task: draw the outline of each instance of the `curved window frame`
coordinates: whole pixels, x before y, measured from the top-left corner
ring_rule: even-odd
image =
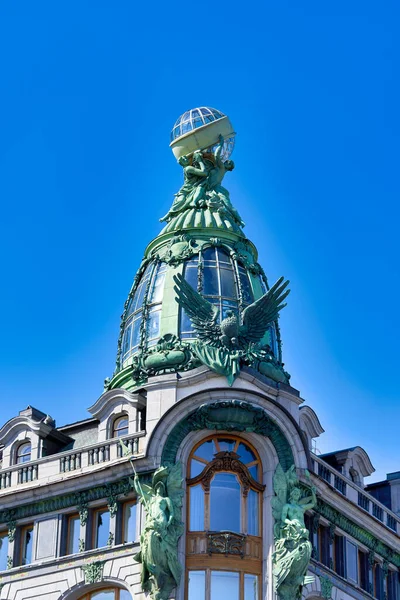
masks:
[[[112,423],[111,434],[111,439],[121,437],[129,434],[129,418],[128,414],[124,413],[121,413],[113,417]],[[118,423],[121,421],[126,421],[126,426],[122,428],[123,427],[118,427]],[[125,430],[126,429],[127,430],[123,433],[118,433],[123,430]]]
[[[15,464],[24,464],[31,461],[32,459],[32,445],[31,440],[27,439],[18,444],[16,448],[15,453]],[[29,452],[21,452],[21,451],[24,447],[27,448],[29,447]]]
[[[82,596],[80,596],[78,600],[102,600],[100,595],[99,597],[100,592],[114,592],[114,596],[113,600],[127,600],[132,598],[131,594],[127,590],[123,588],[111,587],[104,587],[102,588],[97,588],[88,592]]]

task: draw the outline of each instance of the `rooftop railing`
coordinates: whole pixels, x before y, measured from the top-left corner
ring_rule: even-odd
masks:
[[[32,482],[45,483],[50,483],[64,479],[72,474],[89,472],[98,465],[105,464],[122,458],[122,448],[120,443],[121,439],[134,456],[142,453],[140,440],[145,436],[145,432],[139,432],[132,435],[124,436],[120,438],[114,438],[103,442],[64,452],[58,453],[22,464],[18,464],[4,469],[0,469],[0,495],[3,490],[23,487]]]
[[[350,501],[357,505],[395,533],[400,533],[400,517],[398,516],[362,488],[335,469],[323,461],[320,457],[313,455],[314,472],[333,488]]]

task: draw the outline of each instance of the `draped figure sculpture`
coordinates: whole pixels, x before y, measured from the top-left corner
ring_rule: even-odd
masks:
[[[276,495],[271,500],[275,524],[274,528],[275,548],[273,555],[273,566],[274,588],[281,600],[294,600],[300,598],[303,585],[313,582],[313,577],[306,576],[306,574],[312,551],[312,546],[309,540],[309,534],[304,521],[304,513],[315,506],[316,502],[315,488],[311,486],[311,495],[302,498],[303,495],[294,465],[285,473],[279,463],[274,476],[274,490]]]
[[[234,169],[234,162],[230,160],[223,161],[221,157],[225,139],[219,135],[219,143],[214,152],[206,151],[195,151],[192,156],[183,156],[178,159],[178,163],[183,167],[184,177],[184,184],[177,193],[170,209],[166,215],[159,220],[168,222],[176,216],[186,211],[193,209],[199,210],[206,209],[228,215],[238,226],[244,226],[242,219],[231,203],[228,190],[221,185],[225,174]]]
[[[183,532],[183,525],[180,519],[180,514],[182,503],[182,485],[181,466],[179,463],[171,467],[161,467],[154,472],[151,486],[140,483],[139,477],[135,474],[133,484],[140,500],[144,507],[146,515],[145,525],[140,538],[140,552],[133,558],[141,564],[141,580],[142,590],[150,594],[152,600],[167,600],[171,592],[179,583],[182,569],[178,559],[178,541]]]

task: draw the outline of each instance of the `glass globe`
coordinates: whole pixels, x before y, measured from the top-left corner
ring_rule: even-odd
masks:
[[[194,130],[224,118],[226,115],[216,109],[209,107],[199,107],[187,111],[180,116],[175,123],[171,133],[171,142],[173,142],[182,136]],[[222,160],[227,160],[233,152],[235,140],[233,136],[224,140],[224,144],[221,156]],[[218,145],[207,148],[202,148],[204,151],[214,152]]]

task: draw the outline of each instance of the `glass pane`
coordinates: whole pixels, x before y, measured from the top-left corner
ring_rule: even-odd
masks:
[[[130,339],[132,327],[132,324],[130,324],[128,328],[126,330],[124,334],[124,337],[122,351],[123,355],[124,355],[129,351],[130,347]]]
[[[22,564],[30,564],[31,562],[32,557],[33,535],[33,527],[24,531],[23,546],[23,551]]]
[[[67,554],[79,553],[80,524],[80,520],[78,516],[76,517],[70,517],[68,524],[69,528],[68,529],[68,549]]]
[[[210,494],[210,529],[214,531],[227,530],[236,532],[240,532],[241,528],[240,523],[241,489],[238,481],[235,475],[228,473],[219,473],[212,479]]]
[[[165,269],[161,269],[159,265],[156,277],[155,277],[152,291],[150,295],[150,303],[157,303],[161,302],[163,295],[165,275]]]
[[[358,579],[357,574],[357,547],[351,542],[347,541],[347,578],[356,583]]]
[[[202,256],[203,260],[210,260],[214,261],[216,260],[215,249],[210,247],[202,251]]]
[[[218,438],[218,442],[220,449],[220,451],[227,451],[231,452],[233,451],[236,444],[236,440],[232,439]]]
[[[138,346],[140,341],[140,335],[141,315],[141,311],[139,314],[139,318],[136,319],[133,324],[132,343],[132,348],[134,348]]]
[[[198,280],[198,274],[197,265],[195,268],[191,267],[185,269],[185,279],[193,289],[197,290]]]
[[[96,529],[95,534],[95,548],[98,548],[106,546],[108,541],[110,528],[110,516],[108,510],[103,512],[97,512],[95,525]]]
[[[136,540],[136,504],[128,504],[124,506],[124,537],[123,542],[125,543],[132,542]]]
[[[226,598],[230,600],[239,600],[239,573],[219,571],[211,571],[211,600],[221,600],[222,598]]]
[[[200,484],[190,488],[190,531],[205,531],[204,518],[204,490]]]
[[[191,333],[190,337],[194,337],[194,333],[191,321],[186,313],[182,308],[181,313],[181,332],[187,332],[185,333],[191,332]]]
[[[248,494],[247,501],[247,518],[248,522],[247,529],[247,533],[250,535],[259,536],[259,494],[253,490],[250,490]]]
[[[240,457],[242,462],[246,464],[250,463],[258,459],[257,458],[256,455],[252,452],[248,446],[241,442],[238,447],[237,453],[238,453]]]
[[[189,571],[188,576],[188,600],[205,600],[205,571]]]
[[[219,295],[218,276],[217,269],[213,267],[209,267],[205,266],[203,272],[203,295]]]
[[[192,459],[190,466],[190,477],[192,478],[196,477],[202,472],[206,465],[203,463],[194,459]]]
[[[90,600],[115,600],[115,594],[114,590],[104,590],[97,592],[93,592],[90,596]]]
[[[126,590],[120,590],[120,594],[119,599],[122,600],[132,600],[132,597],[130,593]]]
[[[214,440],[208,440],[196,449],[194,454],[199,457],[204,459],[210,462],[214,459],[214,455],[216,452],[215,443],[214,445]]]
[[[257,465],[253,465],[253,466],[248,468],[249,471],[251,476],[257,481],[259,478],[258,471],[258,467]]]
[[[8,535],[4,535],[0,537],[0,571],[6,570],[7,568],[8,546]]]
[[[152,310],[149,315],[147,327],[147,331],[148,339],[151,340],[159,337],[160,325],[160,318],[161,310],[155,310],[157,311]]]
[[[254,300],[253,294],[251,288],[250,282],[247,273],[239,269],[239,273],[242,295],[242,296],[244,304],[251,304]]]
[[[258,600],[258,576],[249,574],[244,574],[244,600]]]
[[[225,297],[232,298],[237,298],[236,286],[234,278],[233,270],[222,269],[220,270],[221,284],[221,295]]]
[[[224,250],[220,248],[218,250],[218,258],[219,262],[231,264],[229,254]]]

